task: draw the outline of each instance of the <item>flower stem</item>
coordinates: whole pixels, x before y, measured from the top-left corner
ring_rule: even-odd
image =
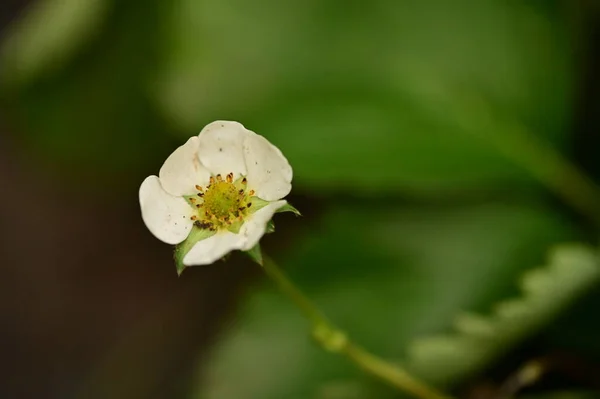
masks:
[[[438,392],[412,376],[406,371],[368,352],[355,344],[340,330],[332,324],[310,299],[306,297],[303,293],[283,272],[273,260],[263,254],[263,260],[262,265],[265,272],[298,307],[307,319],[313,324],[313,337],[327,351],[343,354],[361,369],[382,380],[388,384],[422,399],[449,399],[450,397]]]

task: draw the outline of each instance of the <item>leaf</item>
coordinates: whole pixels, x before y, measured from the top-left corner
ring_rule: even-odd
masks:
[[[594,399],[598,397],[597,392],[587,391],[556,391],[552,392],[538,394],[526,395],[518,396],[518,399]]]
[[[274,255],[291,277],[348,336],[372,352],[393,360],[402,358],[408,345],[416,338],[442,331],[450,325],[455,314],[463,310],[483,311],[511,291],[515,281],[525,268],[542,260],[547,246],[572,238],[572,231],[562,218],[540,206],[529,207],[501,204],[458,206],[441,209],[422,207],[391,208],[381,203],[365,201],[359,205],[343,206],[324,216],[318,227],[284,253]],[[328,398],[331,392],[365,392],[361,397],[394,398],[395,394],[386,387],[370,379],[341,357],[328,354],[312,344],[308,336],[309,324],[268,280],[262,289],[253,293],[245,300],[230,330],[214,349],[211,361],[202,365],[203,374],[196,378],[196,397],[210,399],[236,398],[257,399],[305,398],[309,397]]]
[[[0,63],[2,72],[1,76],[3,83],[12,85],[28,83],[44,72],[56,70],[64,66],[82,46],[98,34],[109,10],[110,2],[106,0],[43,0],[35,2],[27,9],[26,13],[9,28],[6,37],[0,48]]]
[[[456,332],[450,335],[443,335],[416,339],[408,348],[408,365],[420,375],[438,383],[450,383],[478,371],[493,359],[535,332],[545,325],[576,298],[599,282],[600,274],[597,253],[591,248],[581,245],[563,245],[552,250],[546,267],[525,272],[521,278],[522,297],[511,300],[503,301],[495,305],[493,313],[486,317],[475,314],[465,313],[456,318],[454,325]]]
[[[23,139],[31,150],[58,163],[66,173],[85,175],[109,175],[113,186],[120,184],[114,177],[130,178],[145,164],[144,177],[152,167],[156,168],[181,141],[166,137],[164,125],[150,102],[146,84],[149,78],[146,72],[156,66],[157,58],[155,42],[159,41],[158,17],[165,6],[158,0],[149,0],[142,5],[137,2],[110,2],[109,29],[101,30],[98,35],[79,56],[65,59],[65,65],[50,74],[39,75],[34,85],[23,85],[1,92],[12,125],[18,126]],[[18,79],[17,72],[7,69],[6,76],[8,80]],[[69,7],[77,0],[51,0]],[[84,8],[89,2],[92,11],[91,0],[80,3]],[[42,21],[52,26],[53,21]],[[77,18],[75,14],[64,18]],[[75,36],[68,40],[80,40]],[[123,174],[124,169],[132,173]],[[70,22],[76,24],[84,21]]]
[[[156,101],[186,136],[214,114],[231,115],[279,146],[294,167],[295,182],[317,192],[353,190],[433,192],[532,183],[532,178],[494,147],[494,142],[480,138],[488,136],[503,137],[505,130],[517,126],[554,145],[563,141],[569,118],[572,58],[568,38],[568,20],[557,3],[524,4],[495,0],[446,2],[441,0],[414,2],[383,1],[376,7],[365,7],[359,12],[340,2],[329,5],[313,0],[286,7],[274,0],[262,1],[267,13],[240,0],[230,2],[178,0],[180,12],[172,14],[165,69],[155,85]]]

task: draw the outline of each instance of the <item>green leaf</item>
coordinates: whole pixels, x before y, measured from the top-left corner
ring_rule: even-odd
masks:
[[[150,170],[157,172],[160,165],[181,142],[165,135],[165,127],[149,98],[147,82],[150,78],[147,72],[155,68],[158,60],[155,43],[159,41],[158,17],[166,8],[161,0],[149,0],[142,5],[137,2],[111,2],[106,24],[111,28],[102,30],[77,57],[65,59],[65,65],[50,74],[40,75],[34,84],[18,86],[0,94],[12,124],[16,125],[30,151],[57,163],[66,173],[86,175],[93,173],[99,179],[109,175],[112,187],[122,184],[116,177],[124,180],[137,174],[143,165],[147,176]],[[89,5],[91,9],[81,10],[77,0],[51,0],[86,13],[94,13],[101,4],[99,0],[92,5],[91,0],[80,2],[83,8]],[[74,15],[64,16],[73,24],[90,23],[90,29],[94,29],[92,21]],[[19,72],[7,67],[6,79],[17,82]],[[85,33],[68,31],[73,35],[68,40],[79,40]],[[54,25],[49,16],[39,23]],[[132,172],[128,174],[121,173],[124,169]],[[133,182],[127,181],[127,188]],[[78,21],[70,21],[77,17]]]
[[[497,303],[492,314],[487,317],[465,312],[454,320],[455,333],[418,339],[411,343],[408,350],[408,364],[411,369],[433,381],[440,383],[449,383],[479,370],[493,359],[505,353],[508,349],[546,325],[563,309],[600,280],[600,267],[597,254],[593,249],[580,245],[563,245],[552,250],[546,267],[525,272],[521,278],[522,297]]]
[[[455,315],[463,311],[483,312],[499,299],[512,293],[514,282],[530,265],[541,262],[548,246],[572,238],[572,231],[564,219],[538,204],[531,207],[502,204],[458,206],[439,209],[424,206],[395,209],[376,202],[366,202],[356,206],[343,206],[324,216],[317,229],[295,243],[294,250],[275,255],[291,277],[348,336],[373,352],[393,360],[402,359],[409,344],[419,337],[445,331],[451,324]],[[327,398],[337,392],[340,398],[347,392],[362,392],[359,397],[394,398],[398,395],[367,377],[343,358],[325,353],[308,339],[309,324],[269,281],[264,288],[245,299],[231,330],[214,350],[212,361],[203,364],[203,370],[211,370],[197,381],[196,397],[210,399],[242,397],[248,399]]]
[[[192,248],[196,243],[202,240],[213,236],[216,232],[206,229],[201,229],[195,226],[192,229],[192,230],[186,240],[176,246],[174,253],[174,258],[178,275],[181,275],[186,267],[183,263],[183,260],[185,256]]]
[[[400,189],[423,192],[533,183],[531,177],[482,136],[503,137],[507,129],[523,129],[555,145],[562,142],[570,120],[573,56],[569,42],[569,20],[557,2],[522,3],[493,0],[447,2],[443,0],[412,2],[384,1],[356,12],[340,1],[332,4],[311,0],[288,7],[274,0],[264,0],[263,7],[253,7],[240,0],[226,4],[216,1],[178,0],[179,13],[173,13],[166,48],[166,67],[156,86],[156,101],[186,136],[214,114],[230,114],[277,145],[293,165],[295,182],[320,193],[351,189],[396,192]],[[240,46],[240,38],[252,46]],[[210,32],[220,31],[216,38]]]
[[[297,216],[301,216],[301,214],[295,207],[288,203],[286,203],[286,204],[277,210],[276,213],[287,212],[291,212],[295,214]]]
[[[244,251],[253,261],[262,266],[263,262],[263,258],[262,253],[260,246],[260,243],[257,243],[253,248],[248,251]]]
[[[26,13],[9,28],[0,49],[0,63],[2,72],[1,76],[3,83],[12,85],[28,83],[44,72],[55,70],[65,65],[83,45],[97,35],[109,9],[110,4],[109,0],[40,0],[31,4]]]
[[[546,393],[518,396],[518,399],[595,399],[599,396],[597,392],[587,391],[555,391]]]

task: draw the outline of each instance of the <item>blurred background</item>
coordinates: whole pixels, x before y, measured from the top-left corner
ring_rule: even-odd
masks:
[[[600,177],[598,128],[600,124],[600,3],[596,1],[480,0],[275,1],[219,0],[3,0],[0,15],[0,248],[1,348],[0,398],[384,399],[405,397],[357,370],[342,357],[324,352],[309,339],[307,322],[252,262],[238,254],[211,266],[191,268],[177,278],[170,247],[156,240],[142,224],[136,192],[145,176],[156,173],[170,152],[214,119],[237,120],[279,146],[294,168],[294,188],[289,199],[305,216],[276,215],[276,233],[264,238],[263,246],[322,309],[354,339],[376,354],[400,363],[424,379],[463,398],[506,398],[515,390],[521,398],[596,398],[600,391],[600,278],[595,249],[600,222],[600,192],[591,180]],[[541,367],[541,377],[527,387],[518,370],[530,363]]]

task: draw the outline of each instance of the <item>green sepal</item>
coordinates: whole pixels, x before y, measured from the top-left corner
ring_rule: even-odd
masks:
[[[228,226],[227,230],[235,234],[239,234],[240,229],[244,222],[242,221],[237,221]]]
[[[274,201],[267,201],[255,196],[256,197],[252,197],[252,208],[251,212],[253,213],[261,209]],[[295,207],[290,204],[286,202],[287,203],[275,211],[276,213],[285,212],[293,212],[296,216],[301,216],[301,214]]]
[[[263,265],[263,261],[262,252],[260,247],[260,243],[257,243],[254,247],[247,251],[245,251],[245,255],[246,253],[253,261],[262,266]]]
[[[265,232],[266,234],[275,232],[275,226],[273,220],[271,220],[267,223]]]
[[[249,209],[250,213],[254,213],[259,210],[271,203],[270,201],[267,201],[260,198],[256,196],[252,197],[251,198],[252,205]]]
[[[276,213],[287,212],[291,212],[295,214],[297,216],[301,216],[301,214],[295,207],[288,203],[287,203],[281,207],[277,210],[276,209]]]
[[[212,236],[216,233],[215,232],[207,229],[203,229],[193,226],[191,231],[187,238],[181,243],[175,246],[174,257],[177,273],[179,276],[186,267],[183,263],[183,260],[185,256],[192,248],[196,243]]]

